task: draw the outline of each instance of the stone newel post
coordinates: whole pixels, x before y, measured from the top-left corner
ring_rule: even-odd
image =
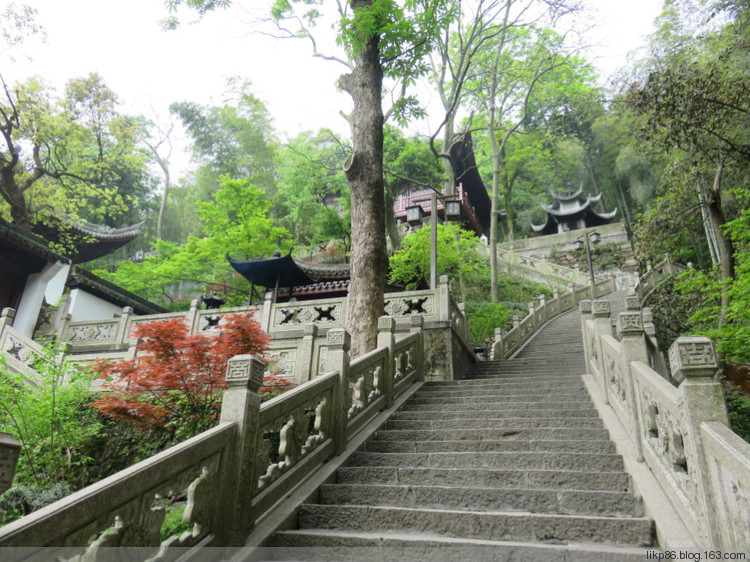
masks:
[[[590,299],[586,299],[579,302],[579,306],[581,325],[581,331],[583,339],[584,356],[585,362],[586,372],[591,373],[590,364],[592,354],[590,349],[591,343],[587,336],[586,325],[587,321],[591,319],[592,305],[591,306],[592,301]]]
[[[239,355],[230,359],[227,366],[226,379],[228,388],[223,397],[220,423],[233,422],[237,425],[233,478],[232,486],[228,486],[226,492],[225,505],[231,506],[231,516],[226,518],[233,523],[227,532],[230,545],[241,545],[254,523],[254,518],[250,508],[250,500],[255,487],[254,474],[255,450],[258,437],[261,398],[258,392],[263,382],[265,364],[253,355]]]
[[[592,309],[594,329],[594,341],[590,343],[591,348],[590,352],[592,356],[592,364],[596,366],[596,373],[600,377],[598,382],[603,391],[605,404],[609,405],[609,395],[604,366],[601,342],[601,336],[607,335],[612,337],[612,328],[610,318],[611,307],[609,301],[603,300],[594,300],[592,303]]]
[[[640,311],[628,311],[619,314],[617,330],[621,337],[621,343],[626,367],[624,371],[625,381],[626,402],[624,406],[628,411],[630,422],[629,430],[634,441],[638,463],[643,461],[643,454],[642,435],[638,428],[643,426],[642,417],[639,413],[638,401],[635,395],[633,376],[630,366],[632,361],[638,361],[648,364],[648,352],[645,344],[643,323]]]
[[[701,423],[714,421],[729,426],[728,416],[721,386],[713,377],[719,367],[712,340],[704,337],[679,337],[670,348],[669,355],[672,377],[678,382],[683,402],[684,421],[687,425],[688,434],[692,436],[690,443],[690,456],[688,462],[693,464],[695,470],[691,471],[692,477],[696,478],[703,510],[699,519],[705,522],[705,537],[713,547],[720,545],[720,531],[717,527],[717,520],[712,514],[713,503],[710,490],[710,477],[702,441]]]
[[[350,362],[349,353],[351,342],[351,336],[342,328],[329,329],[326,337],[327,355],[326,372],[338,371],[339,375],[339,383],[337,387],[336,399],[334,400],[333,431],[333,437],[336,444],[336,454],[340,454],[345,450],[347,441],[347,413],[351,405],[351,389],[349,385],[349,370]]]
[[[387,366],[384,376],[383,385],[381,389],[386,399],[386,408],[393,406],[394,400],[394,373],[395,351],[395,319],[389,316],[381,316],[378,320],[377,348],[388,347]]]

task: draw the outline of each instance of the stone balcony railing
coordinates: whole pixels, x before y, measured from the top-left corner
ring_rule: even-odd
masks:
[[[295,384],[303,384],[323,372],[327,354],[326,336],[329,330],[344,327],[347,310],[346,297],[287,303],[274,303],[269,295],[262,306],[199,310],[199,301],[193,301],[189,311],[164,314],[137,316],[127,306],[118,318],[76,322],[63,319],[55,330],[64,344],[70,361],[86,363],[101,358],[116,360],[135,357],[137,353],[137,340],[132,334],[132,329],[140,324],[173,318],[183,318],[192,334],[207,333],[220,329],[228,314],[251,314],[273,338],[266,358],[270,370],[282,375]],[[385,313],[396,320],[396,331],[407,331],[418,317],[426,330],[424,351],[431,378],[448,380],[458,377],[465,370],[466,362],[476,360],[469,342],[468,324],[462,304],[455,303],[450,295],[448,277],[442,276],[437,289],[385,294]],[[41,352],[41,345],[12,329],[13,309],[5,309],[0,324],[0,349],[8,355],[11,368],[33,377],[33,370],[28,366]]]
[[[264,363],[252,356],[238,356],[230,360],[225,377],[229,387],[223,398],[220,425],[10,524],[0,528],[0,548],[17,547],[13,554],[24,554],[22,547],[34,547],[27,554],[43,553],[44,559],[97,561],[112,555],[105,547],[129,547],[135,550],[118,550],[118,559],[157,560],[190,559],[198,547],[242,545],[250,530],[269,518],[271,509],[290,496],[290,492],[313,479],[312,490],[374,431],[389,414],[415,392],[425,374],[422,317],[414,316],[406,333],[399,332],[394,317],[381,317],[379,325],[378,348],[350,363],[348,354],[349,336],[342,328],[331,328],[326,335],[327,353],[321,376],[261,405],[258,393],[264,374]],[[193,526],[190,530],[161,541],[160,533],[166,513],[175,507],[175,502],[184,502],[183,521]]]
[[[609,405],[630,438],[639,461],[645,462],[700,545],[730,552],[747,552],[750,548],[750,534],[747,527],[750,511],[750,446],[730,429],[721,387],[715,378],[718,365],[712,341],[701,337],[679,337],[670,349],[671,382],[650,367],[649,349],[644,332],[644,319],[641,310],[629,310],[618,314],[616,330],[612,330],[609,301],[581,301],[583,334],[587,372],[592,374],[605,402]]]

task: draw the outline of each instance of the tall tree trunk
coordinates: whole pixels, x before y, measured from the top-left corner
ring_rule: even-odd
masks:
[[[379,37],[375,36],[368,39],[363,49],[357,54],[353,71],[340,77],[339,82],[342,88],[352,96],[354,106],[350,121],[352,132],[353,151],[345,166],[345,172],[351,196],[351,280],[348,305],[347,329],[352,337],[351,355],[355,357],[375,348],[377,340],[377,320],[384,312],[384,291],[388,262],[386,250],[383,171],[383,115],[381,99],[383,75],[378,48]],[[350,0],[353,9],[372,4],[372,0]]]
[[[720,268],[722,284],[721,293],[721,312],[719,320],[719,326],[726,324],[726,318],[730,302],[729,287],[728,282],[735,278],[734,248],[731,238],[724,230],[725,219],[721,202],[721,182],[724,164],[723,158],[717,168],[712,187],[707,196],[706,203],[710,219],[719,248],[720,258]]]

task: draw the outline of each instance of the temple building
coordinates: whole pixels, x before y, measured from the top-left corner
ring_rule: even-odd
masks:
[[[123,306],[131,306],[139,315],[163,312],[162,308],[120,288],[81,269],[77,265],[105,255],[132,241],[139,234],[140,224],[117,229],[87,223],[79,225],[66,224],[57,229],[48,227],[37,233],[27,231],[0,219],[0,310],[9,307],[16,310],[13,327],[30,337],[40,321],[44,309],[61,301],[65,294],[64,313],[70,315],[72,321],[109,318],[122,312]],[[50,242],[64,242],[68,249],[63,253],[51,248]]]
[[[602,195],[591,196],[590,194],[583,195],[583,187],[574,193],[570,187],[565,194],[551,193],[553,200],[551,205],[540,204],[547,214],[547,219],[545,223],[540,225],[531,224],[534,234],[541,236],[562,233],[568,231],[595,227],[610,223],[617,213],[617,208],[610,212],[599,212],[594,210],[594,204],[600,202]]]
[[[464,229],[475,232],[479,236],[488,236],[490,228],[491,202],[485,186],[480,176],[474,154],[471,133],[464,133],[451,146],[450,153],[453,160],[455,176],[457,181],[456,193],[452,201],[457,202],[459,210],[456,217]],[[394,201],[394,214],[397,222],[405,227],[408,221],[408,210],[417,206],[422,208],[420,216],[427,216],[431,214],[431,206],[430,197],[433,190],[420,188],[409,188]],[[446,202],[438,199],[437,204],[438,220],[442,222],[446,221]]]

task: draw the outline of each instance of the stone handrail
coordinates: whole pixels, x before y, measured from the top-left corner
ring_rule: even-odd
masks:
[[[663,281],[681,274],[686,270],[685,266],[672,261],[668,253],[665,258],[655,266],[648,265],[646,273],[638,278],[634,289],[641,305],[641,307],[650,295]]]
[[[273,302],[272,294],[268,293],[263,305],[205,310],[199,310],[200,300],[194,300],[189,311],[152,315],[136,316],[131,307],[125,307],[120,317],[93,321],[72,322],[65,320],[56,329],[60,339],[69,344],[72,354],[122,353],[133,347],[136,341],[132,334],[132,328],[142,323],[175,318],[185,318],[192,334],[212,331],[220,328],[226,315],[237,313],[246,314],[251,313],[265,331],[273,336],[299,333],[307,326],[315,324],[323,338],[327,329],[344,327],[347,311],[347,301],[345,297],[339,298],[279,303]],[[451,321],[457,332],[468,341],[468,325],[463,313],[450,297],[448,276],[442,276],[438,289],[385,294],[385,314],[398,319],[420,314],[426,322]]]
[[[14,371],[23,375],[32,382],[39,379],[39,375],[33,368],[34,361],[42,356],[44,351],[41,345],[12,327],[15,314],[14,309],[6,308],[0,314],[0,350],[2,350],[6,365]]]
[[[236,356],[229,361],[226,377],[228,387],[223,400],[220,425],[10,524],[0,528],[0,547],[78,547],[74,554],[67,550],[60,560],[69,560],[85,551],[85,560],[99,560],[99,547],[154,547],[145,558],[158,554],[154,560],[173,559],[168,547],[219,546],[242,545],[250,529],[271,507],[347,447],[352,438],[385,409],[391,407],[397,397],[415,388],[414,384],[425,376],[421,322],[415,322],[409,333],[396,335],[396,321],[390,317],[380,318],[377,349],[349,363],[349,335],[341,328],[330,329],[326,335],[327,352],[324,368],[327,373],[261,405],[258,392],[264,376],[264,363],[252,356]],[[183,521],[194,524],[192,530],[161,542],[159,535],[167,508],[183,491],[187,498]]]
[[[587,368],[601,389],[605,401],[618,417],[633,443],[639,461],[646,463],[701,546],[736,551],[750,550],[750,536],[747,532],[750,498],[746,491],[750,485],[750,446],[729,429],[727,412],[720,384],[714,380],[718,365],[712,342],[706,338],[680,337],[670,348],[669,356],[672,376],[676,386],[648,366],[648,354],[641,312],[630,310],[619,314],[617,329],[619,340],[612,335],[609,301],[594,301],[591,306],[581,305],[584,345]]]
[[[517,314],[513,319],[513,327],[505,333],[502,328],[495,328],[495,337],[490,354],[490,359],[494,360],[508,358],[518,351],[531,336],[548,321],[554,317],[577,306],[580,301],[591,297],[591,286],[578,287],[572,286],[568,291],[562,294],[555,290],[552,299],[548,301],[542,296],[537,303],[533,302],[529,304],[528,314],[521,320]],[[596,282],[593,290],[595,296],[602,296],[614,291],[614,279],[604,279]]]
[[[187,493],[186,515],[194,525],[193,530],[165,541],[165,546],[208,546],[226,544],[226,522],[221,520],[222,503],[229,501],[220,485],[231,478],[233,466],[232,457],[237,428],[234,423],[220,425],[101,481],[76,492],[25,517],[0,528],[0,547],[47,547],[46,559],[57,559],[53,547],[89,547],[90,552],[100,547],[155,547],[151,554],[155,556],[161,544],[160,531],[167,511],[176,497]],[[60,552],[70,555],[68,548]]]

